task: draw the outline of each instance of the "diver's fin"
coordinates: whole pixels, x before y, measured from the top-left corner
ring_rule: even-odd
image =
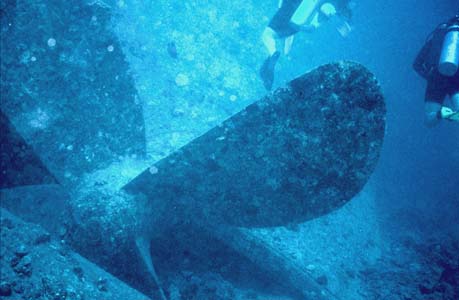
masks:
[[[156,284],[160,294],[161,298],[161,300],[167,300],[167,298],[163,290],[155,269],[153,264],[152,257],[150,251],[150,240],[142,236],[140,236],[136,238],[135,243],[141,257],[153,279]]]
[[[45,184],[54,184],[58,183],[54,176],[48,170],[30,146],[25,141],[16,130],[4,113],[0,110],[0,170],[0,189],[5,188],[10,188],[19,186]]]
[[[260,70],[260,76],[263,81],[264,86],[267,90],[271,90],[273,84],[274,78],[274,72],[275,66],[280,55],[280,51],[276,51],[273,55],[268,57],[264,62]]]

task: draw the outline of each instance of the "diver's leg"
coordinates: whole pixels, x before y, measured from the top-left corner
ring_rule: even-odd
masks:
[[[269,55],[270,56],[271,56],[277,51],[276,46],[276,37],[277,35],[274,30],[269,27],[266,27],[264,31],[263,30],[262,39],[263,43],[268,51]]]
[[[294,38],[294,35],[292,35],[288,36],[285,40],[284,47],[284,54],[287,55],[290,51],[291,50]]]
[[[268,27],[264,30],[262,37],[263,42],[269,53],[269,56],[265,60],[260,70],[260,76],[266,89],[271,90],[274,79],[274,69],[278,59],[280,55],[279,51],[277,51],[276,46],[276,40],[278,37],[276,32],[272,28]]]
[[[442,105],[439,103],[435,101],[430,100],[426,100],[425,103],[425,122],[426,126],[431,127],[432,127],[438,124],[440,120],[440,118],[438,118],[438,114],[441,109]]]
[[[447,90],[445,87],[445,81],[443,77],[439,76],[433,76],[432,78],[428,79],[425,94],[425,123],[427,127],[432,127],[438,124],[441,119],[439,116],[444,101],[447,95]]]

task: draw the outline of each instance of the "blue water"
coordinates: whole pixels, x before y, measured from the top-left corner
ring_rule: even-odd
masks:
[[[80,190],[82,182],[108,182],[107,190],[117,190],[153,163],[173,152],[265,95],[258,71],[267,54],[261,40],[261,33],[276,10],[277,1],[221,1],[213,0],[188,2],[172,1],[108,0],[104,1],[69,1],[69,7],[101,7],[109,21],[95,20],[78,9],[70,13],[77,19],[88,20],[88,30],[94,30],[103,22],[111,35],[103,41],[82,41],[71,48],[73,52],[59,53],[60,37],[70,33],[67,26],[52,28],[47,25],[28,41],[24,35],[15,46],[23,62],[10,65],[10,72],[20,74],[23,67],[33,65],[33,59],[60,60],[83,69],[92,62],[84,55],[94,50],[116,54],[116,58],[104,57],[103,64],[125,69],[123,90],[115,91],[108,86],[119,80],[93,70],[94,79],[78,83],[61,82],[50,88],[24,80],[22,86],[29,102],[1,104],[18,130],[63,185]],[[425,81],[414,72],[411,66],[427,35],[440,23],[459,11],[459,1],[395,0],[380,1],[356,0],[352,22],[353,32],[343,39],[331,24],[325,24],[315,32],[296,34],[291,54],[281,56],[276,68],[274,90],[319,65],[340,60],[358,61],[373,72],[381,84],[387,107],[387,124],[383,147],[377,167],[363,191],[342,208],[330,214],[296,226],[265,229],[243,229],[244,233],[288,257],[298,266],[307,271],[316,284],[338,299],[459,299],[459,125],[446,121],[433,128],[427,128],[423,122]],[[280,279],[247,280],[241,267],[247,262],[237,254],[213,252],[215,263],[198,268],[198,263],[186,262],[186,254],[166,250],[174,245],[174,239],[160,238],[164,245],[155,256],[158,274],[167,295],[172,299],[279,299],[266,296],[274,292],[281,299],[290,299],[289,287],[279,292],[275,287]],[[78,142],[71,139],[63,141],[40,135],[47,127],[67,123],[66,128],[108,126],[107,132],[119,131],[123,138],[112,142],[107,138],[97,145],[104,133],[95,129],[89,134],[98,152],[93,156],[83,151],[71,154]],[[113,201],[104,208],[109,220],[131,209],[126,203]],[[88,98],[99,99],[90,103],[71,102],[92,82],[95,90]],[[93,121],[75,120],[78,113],[86,117],[100,114]],[[110,116],[125,116],[116,129]],[[6,198],[25,191],[9,189],[2,195]],[[229,260],[241,261],[229,267],[223,262],[227,254]],[[62,91],[62,103],[56,102],[55,90]],[[104,152],[107,147],[114,153],[112,161]],[[57,67],[48,74],[63,72]],[[28,85],[40,88],[27,91]],[[86,222],[83,213],[78,222]],[[126,102],[136,106],[135,112]],[[73,110],[64,106],[70,102]],[[71,20],[61,19],[62,25]],[[109,100],[102,100],[104,92]]]

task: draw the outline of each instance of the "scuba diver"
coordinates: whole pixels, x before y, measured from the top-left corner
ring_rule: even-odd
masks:
[[[439,25],[428,37],[424,45],[418,54],[413,64],[414,70],[427,81],[427,86],[425,94],[425,117],[426,125],[430,127],[435,125],[441,120],[446,120],[459,122],[459,18],[459,14],[446,22]],[[446,107],[445,102],[448,97],[450,105]]]
[[[277,50],[276,43],[277,40],[284,40],[283,51],[286,56],[290,51],[293,43],[294,35],[299,32],[311,32],[318,28],[325,21],[338,14],[342,17],[340,24],[337,28],[338,32],[344,37],[350,33],[351,27],[346,20],[350,20],[352,14],[349,0],[279,0],[278,10],[265,29],[262,35],[262,40],[269,54],[262,66],[260,70],[260,75],[267,90],[271,89],[274,79],[274,70],[281,52]]]

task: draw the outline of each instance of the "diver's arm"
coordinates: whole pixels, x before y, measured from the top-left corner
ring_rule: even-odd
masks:
[[[413,63],[413,69],[419,74],[424,74],[425,78],[431,71],[432,70],[428,70],[428,67],[425,62],[427,57],[429,56],[429,54],[432,44],[430,39],[422,48],[416,57],[415,61]]]

